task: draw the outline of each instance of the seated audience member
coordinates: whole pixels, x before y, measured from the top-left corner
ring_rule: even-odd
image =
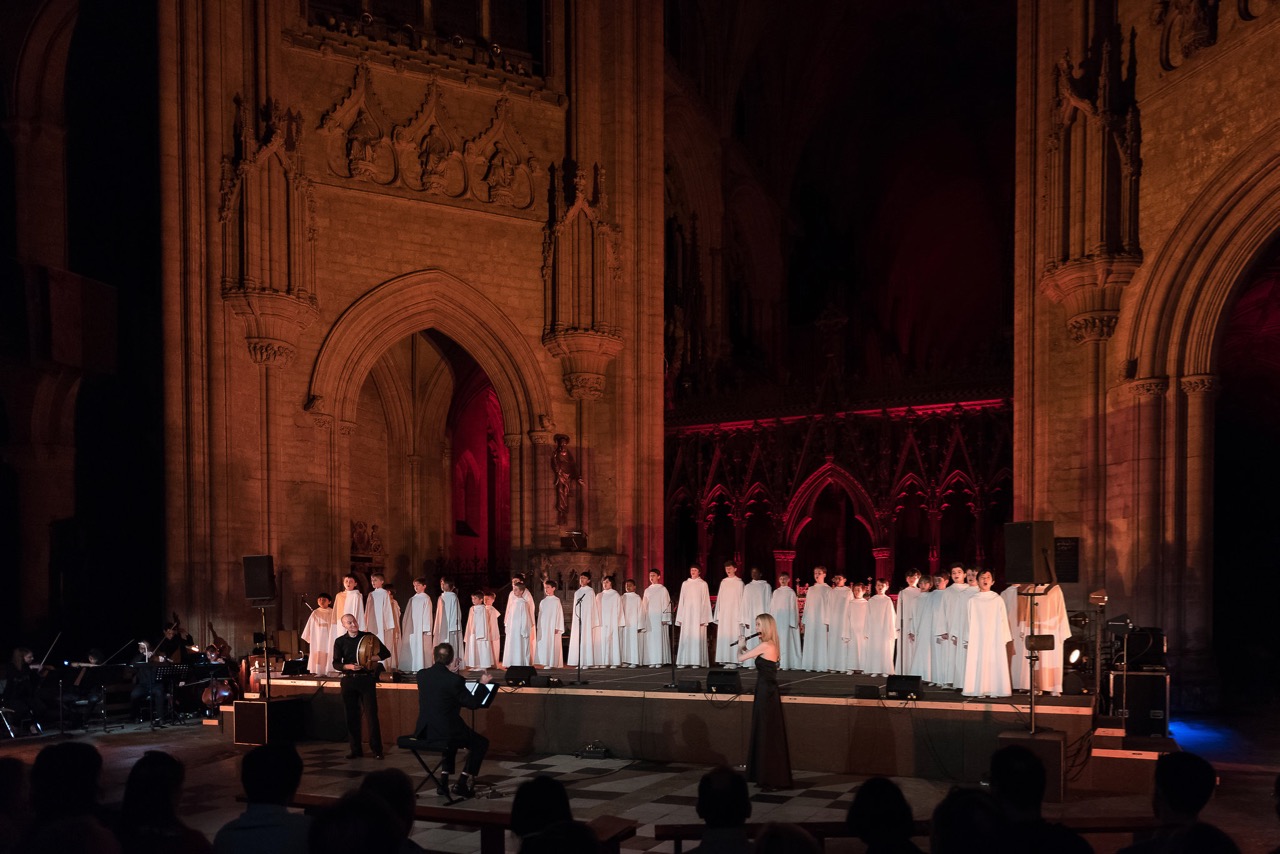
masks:
[[[315,816],[309,833],[308,854],[395,854],[399,852],[402,839],[400,823],[391,808],[378,796],[359,791],[346,794],[333,806]]]
[[[289,812],[287,806],[297,792],[303,772],[303,762],[294,745],[277,743],[255,747],[244,756],[241,766],[241,780],[248,805],[243,814],[224,825],[216,834],[214,840],[214,854],[303,854],[307,849],[307,841],[311,820],[308,816]]]
[[[1042,761],[1028,749],[1019,745],[1011,745],[996,751],[992,756],[989,775],[992,795],[1003,809],[1009,822],[1009,838],[1015,849],[1042,852],[1046,854],[1081,854],[1094,850],[1083,838],[1065,826],[1045,821],[1040,813],[1046,785],[1046,773]]]
[[[0,762],[0,854],[10,854],[17,851],[16,844],[28,826],[30,818],[26,792],[26,768],[23,762],[15,757],[1,757]]]
[[[756,835],[752,854],[821,854],[823,848],[814,837],[801,827],[794,824],[772,822],[764,825]]]
[[[1273,799],[1277,816],[1280,817],[1280,775],[1277,775],[1276,779],[1273,785]],[[1280,854],[1280,846],[1278,846],[1269,853],[1272,854]]]
[[[195,854],[212,851],[212,847],[204,835],[183,823],[178,817],[178,807],[182,794],[185,769],[181,762],[164,751],[149,750],[135,763],[127,778],[121,810],[118,836],[123,854],[166,854],[175,850]]]
[[[846,824],[852,834],[866,844],[868,854],[919,854],[920,850],[911,840],[914,829],[914,818],[911,808],[897,785],[885,777],[874,777],[861,784],[856,791],[846,817]]]
[[[954,787],[933,811],[930,854],[970,854],[974,852],[1002,852],[1008,825],[1002,811],[993,797],[980,790]]]
[[[592,829],[584,823],[572,820],[562,820],[549,825],[541,830],[523,837],[518,854],[596,854],[600,849],[600,845]]]
[[[415,821],[414,810],[416,803],[416,795],[413,784],[407,774],[398,769],[387,769],[368,774],[361,783],[359,790],[361,794],[371,795],[382,799],[391,810],[401,831],[400,854],[416,854],[425,850],[409,838]]]
[[[1212,765],[1200,756],[1187,752],[1176,752],[1163,755],[1156,761],[1152,799],[1152,809],[1159,826],[1151,837],[1121,850],[1122,854],[1144,854],[1170,851],[1170,839],[1180,831],[1188,829],[1199,821],[1199,814],[1208,803],[1217,784],[1217,778]]]
[[[1178,830],[1171,835],[1164,850],[1172,854],[1241,854],[1241,849],[1227,834],[1215,826],[1204,822],[1196,823]]]
[[[719,766],[706,773],[699,782],[696,812],[706,827],[699,846],[692,851],[702,854],[714,854],[718,852],[744,852],[749,850],[750,841],[745,824],[751,815],[752,807],[748,792],[747,782],[742,775],[725,766]]]
[[[572,816],[567,791],[562,783],[546,775],[539,775],[520,784],[515,794],[512,805],[510,829],[517,837],[524,838],[541,831],[555,823],[572,820]]]
[[[104,813],[97,801],[102,764],[102,757],[93,746],[82,742],[64,742],[44,748],[37,756],[32,766],[29,783],[33,822],[15,849],[28,854],[112,854],[120,851],[119,844],[102,819]]]

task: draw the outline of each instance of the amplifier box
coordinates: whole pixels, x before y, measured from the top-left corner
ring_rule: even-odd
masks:
[[[1111,671],[1109,675],[1110,704],[1111,714],[1123,718],[1125,736],[1168,736],[1170,678],[1167,673],[1132,671]]]
[[[295,743],[303,738],[305,701],[299,696],[266,700],[244,700],[235,702],[233,708],[233,743],[244,745],[261,745],[269,743]]]

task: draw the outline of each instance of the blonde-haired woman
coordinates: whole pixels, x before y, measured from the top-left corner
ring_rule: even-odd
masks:
[[[757,783],[763,791],[792,788],[792,779],[783,712],[777,679],[779,652],[776,623],[772,614],[757,615],[755,629],[761,640],[759,645],[751,649],[745,649],[745,638],[739,637],[739,662],[755,658],[757,675],[752,716],[751,735],[747,766],[747,779]]]

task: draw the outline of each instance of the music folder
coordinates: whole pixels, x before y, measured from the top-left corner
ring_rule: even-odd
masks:
[[[486,708],[491,705],[498,693],[494,684],[490,683],[487,687],[488,691],[479,708]],[[469,680],[465,682],[466,689],[474,696],[482,685],[479,681]]]

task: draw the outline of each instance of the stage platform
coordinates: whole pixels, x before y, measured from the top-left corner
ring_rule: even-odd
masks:
[[[561,688],[507,687],[502,671],[491,671],[501,691],[492,707],[472,714],[474,728],[489,737],[497,755],[576,754],[595,744],[617,758],[736,765],[746,762],[755,675],[752,669],[740,669],[743,693],[735,696],[664,688],[672,682],[670,669],[584,669],[585,686],[569,685],[578,676],[575,670],[539,670],[537,674],[562,680]],[[784,671],[779,674],[793,768],[845,774],[899,776],[973,783],[981,780],[1002,733],[1028,729],[1030,709],[1027,694],[993,700],[965,698],[953,690],[923,688],[923,696],[913,701],[854,698],[857,686],[885,686],[885,678]],[[272,698],[299,697],[305,700],[302,737],[342,742],[346,735],[338,678],[293,677],[271,679]],[[1088,761],[1094,711],[1092,696],[1036,697],[1036,725],[1063,733],[1067,776],[1078,780]],[[382,736],[387,744],[413,729],[417,712],[417,690],[410,676],[406,682],[379,682],[378,695]],[[677,680],[698,680],[705,689],[708,672],[705,668],[677,669]]]

